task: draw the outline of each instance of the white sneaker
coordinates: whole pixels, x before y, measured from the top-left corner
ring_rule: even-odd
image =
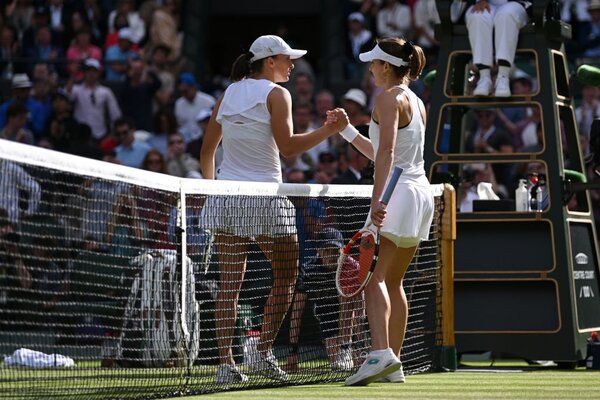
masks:
[[[400,383],[404,383],[405,381],[405,375],[404,375],[402,366],[400,366],[400,368],[394,372],[376,381],[379,382],[385,382]]]
[[[401,362],[396,356],[390,348],[389,348],[381,355],[374,356],[372,351],[368,356],[357,372],[345,380],[345,386],[364,386],[378,379],[388,375],[397,370],[401,367]]]
[[[352,356],[352,348],[342,348],[337,355],[336,360],[332,364],[332,368],[336,370],[346,371],[350,371],[354,368],[354,364]]]
[[[476,96],[488,96],[491,94],[493,86],[492,81],[490,77],[481,77],[477,83],[476,87],[473,91],[473,95]]]
[[[260,360],[254,368],[255,372],[256,372],[271,379],[282,381],[288,381],[289,379],[288,374],[279,367],[276,359],[271,350],[269,350],[266,354],[261,352],[260,355]]]
[[[218,367],[216,379],[216,383],[220,384],[224,384],[243,383],[247,381],[248,377],[240,372],[235,365],[222,364]]]
[[[497,97],[510,97],[511,95],[510,84],[509,79],[507,76],[503,75],[498,75],[496,78],[495,89],[495,93],[493,94]]]

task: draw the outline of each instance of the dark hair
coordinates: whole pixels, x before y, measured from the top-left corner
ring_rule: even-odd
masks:
[[[254,55],[252,52],[247,52],[238,56],[234,62],[231,70],[230,79],[234,82],[239,81],[247,77],[252,73],[262,71],[262,61],[265,59],[260,59],[253,62],[250,61]]]
[[[153,126],[154,132],[159,133],[163,133],[170,134],[177,131],[177,121],[174,113],[170,107],[164,106],[157,110],[154,115],[153,122]],[[163,132],[161,127],[163,115],[166,119],[167,126],[165,132]]]
[[[131,129],[135,129],[135,124],[134,120],[130,117],[127,116],[123,116],[114,121],[114,128],[124,125],[126,125]]]
[[[165,159],[162,153],[158,150],[153,148],[148,151],[145,156],[142,162],[141,169],[148,170],[149,170],[149,161],[151,157],[156,157],[160,158],[161,162],[160,173],[167,174],[166,165]]]
[[[385,52],[393,56],[400,58],[405,61],[409,62],[409,66],[393,66],[394,70],[398,76],[403,77],[407,76],[412,80],[418,79],[424,69],[426,62],[425,55],[422,48],[403,38],[386,38],[378,40],[379,47]]]

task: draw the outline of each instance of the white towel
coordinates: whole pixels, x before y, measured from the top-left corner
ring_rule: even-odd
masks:
[[[9,367],[12,366],[23,366],[37,368],[64,367],[72,367],[76,364],[73,359],[59,354],[50,354],[50,355],[37,351],[24,348],[20,348],[13,353],[12,356],[6,356],[4,359],[5,366]]]

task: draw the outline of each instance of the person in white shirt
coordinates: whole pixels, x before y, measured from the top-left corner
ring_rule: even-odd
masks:
[[[380,229],[381,237],[378,260],[372,277],[365,289],[366,310],[371,334],[371,351],[357,372],[345,380],[346,385],[365,385],[380,379],[385,382],[404,382],[405,378],[399,358],[407,327],[408,309],[406,296],[403,286],[403,278],[415,254],[420,241],[428,238],[434,210],[434,199],[425,173],[423,156],[426,117],[424,104],[407,85],[419,77],[425,65],[425,56],[421,48],[404,39],[396,38],[379,39],[373,50],[360,55],[361,62],[369,62],[369,71],[373,74],[376,85],[384,89],[376,98],[369,130],[369,138],[362,136],[351,124],[345,127],[340,135],[375,163],[374,180],[370,212],[370,218],[374,226]],[[380,201],[384,188],[394,166],[400,166],[403,171],[387,206]]]
[[[397,0],[384,0],[384,3],[376,15],[377,25],[377,31],[378,37],[403,37],[410,38],[412,35],[412,9],[407,5],[399,3]]]
[[[215,99],[211,96],[198,90],[196,80],[193,74],[189,72],[182,72],[179,77],[179,91],[182,95],[175,101],[175,114],[180,132],[184,137],[186,145],[195,140],[201,139],[203,133],[197,123],[197,116],[203,109],[212,109],[215,104]]]
[[[6,209],[8,219],[11,223],[16,224],[20,223],[21,211],[19,206],[20,198],[20,192],[22,191],[28,194],[27,208],[22,214],[26,216],[31,216],[37,211],[41,198],[41,188],[38,182],[21,167],[17,164],[11,161],[0,159],[0,193],[3,193],[0,197],[0,209]]]
[[[270,182],[282,183],[280,153],[285,156],[301,153],[338,132],[348,121],[344,111],[340,109],[332,110],[335,120],[309,133],[293,134],[291,93],[277,83],[287,82],[294,65],[293,60],[303,56],[307,51],[292,49],[280,36],[266,35],[256,39],[251,46],[250,51],[239,56],[232,67],[231,84],[216,103],[201,148],[201,172],[205,179]],[[260,360],[254,369],[272,379],[288,381],[287,375],[278,365],[272,350],[272,346],[292,300],[298,269],[298,245],[294,207],[290,200],[283,196],[251,198],[247,196],[229,196],[225,198],[209,197],[203,209],[202,222],[204,227],[214,232],[219,253],[220,282],[216,302],[216,327],[220,364],[215,382],[223,384],[244,382],[248,378],[235,367],[231,346],[237,317],[237,303],[245,272],[248,253],[253,238],[270,261],[273,275],[272,288],[265,305],[258,350]],[[223,143],[223,161],[215,172],[215,154],[221,139]],[[243,225],[234,223],[243,220]]]

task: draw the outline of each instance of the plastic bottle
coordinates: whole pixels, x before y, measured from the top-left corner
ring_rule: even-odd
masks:
[[[528,196],[527,181],[524,179],[520,179],[518,187],[515,191],[515,209],[520,212],[529,211],[529,201]]]
[[[257,366],[260,360],[259,354],[257,348],[260,336],[260,331],[248,330],[245,337],[243,347],[243,356],[244,364],[251,366]]]

